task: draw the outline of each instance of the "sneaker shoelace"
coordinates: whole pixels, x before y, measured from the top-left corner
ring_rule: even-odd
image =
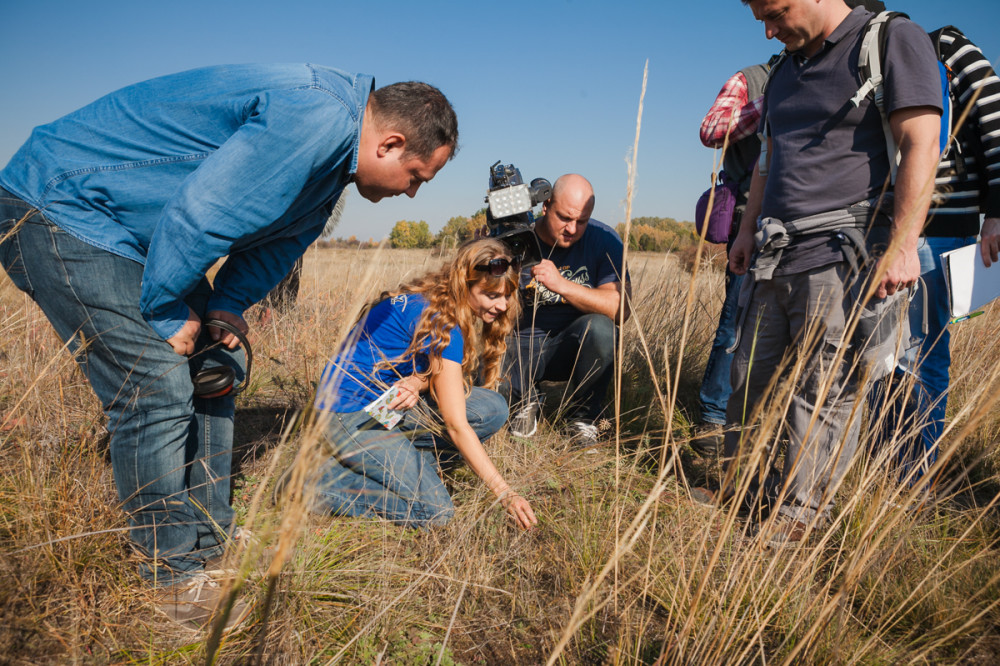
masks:
[[[186,587],[187,590],[193,591],[194,595],[190,603],[198,603],[202,601],[202,593],[205,588],[219,588],[219,583],[206,573],[199,573],[192,576],[190,582]]]

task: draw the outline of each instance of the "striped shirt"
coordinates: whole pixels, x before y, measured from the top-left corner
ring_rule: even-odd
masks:
[[[942,30],[940,42],[943,59],[953,73],[951,85],[955,102],[952,114],[956,122],[968,108],[967,132],[960,133],[960,146],[954,146],[938,168],[935,191],[925,235],[953,237],[978,235],[980,212],[989,217],[1000,217],[1000,80],[981,50],[958,31],[949,27]],[[955,170],[956,160],[961,160],[965,168],[964,176]]]

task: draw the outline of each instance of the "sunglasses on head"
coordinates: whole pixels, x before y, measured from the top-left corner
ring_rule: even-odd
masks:
[[[520,270],[521,261],[520,256],[512,259],[505,257],[497,257],[484,264],[479,264],[474,266],[475,270],[488,273],[492,276],[500,276],[505,274],[509,267],[513,266],[516,270]]]

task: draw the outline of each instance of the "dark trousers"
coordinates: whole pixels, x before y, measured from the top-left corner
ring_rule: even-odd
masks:
[[[541,331],[534,329],[523,330],[515,334],[508,346],[505,368],[505,375],[510,384],[511,404],[539,401],[537,386],[540,381],[568,381],[567,394],[571,414],[579,418],[597,419],[603,409],[606,392],[611,379],[614,360],[615,324],[606,315],[588,314],[579,317],[559,333]]]

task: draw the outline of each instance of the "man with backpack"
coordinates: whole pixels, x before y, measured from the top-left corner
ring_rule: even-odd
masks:
[[[894,382],[904,382],[908,376],[916,377],[915,396],[908,396],[888,380],[881,391],[872,392],[871,406],[880,426],[876,446],[884,445],[893,437],[901,444],[898,459],[903,479],[913,483],[937,460],[937,448],[944,429],[950,364],[949,303],[948,290],[941,254],[976,242],[976,235],[980,232],[983,263],[989,267],[1000,256],[1000,81],[985,55],[959,29],[948,26],[929,33],[938,57],[948,70],[952,113],[952,133],[956,136],[937,168],[937,187],[918,247],[922,283],[910,304],[910,337],[916,344],[907,351],[894,372]],[[980,213],[986,216],[980,230]]]
[[[760,118],[761,97],[769,68],[768,64],[759,64],[742,69],[727,80],[701,124],[699,137],[706,147],[724,150],[720,178],[736,190],[735,208],[727,230],[727,252],[731,246],[745,209],[753,170],[760,152],[760,140],[757,134]],[[732,354],[729,350],[735,340],[737,298],[743,276],[734,274],[727,266],[725,276],[725,296],[713,342],[701,385],[699,397],[701,421],[691,443],[694,450],[702,456],[714,456],[721,450],[727,403],[731,392],[730,373]]]
[[[732,475],[745,463],[736,454],[749,452],[757,433],[743,428],[766,394],[780,399],[786,386],[792,393],[770,409],[788,408],[780,419],[788,441],[784,465],[777,479],[777,519],[769,523],[765,539],[775,546],[802,541],[813,527],[828,517],[832,498],[856,451],[858,438],[857,402],[863,377],[892,370],[902,293],[918,279],[917,239],[927,212],[939,148],[941,92],[936,58],[926,32],[904,18],[891,22],[886,42],[884,106],[899,153],[899,166],[890,197],[882,194],[890,175],[890,160],[879,111],[869,95],[852,104],[860,79],[856,64],[863,31],[872,14],[859,7],[852,11],[843,0],[741,0],[765,26],[766,36],[784,42],[786,56],[773,67],[764,98],[762,129],[767,140],[752,181],[746,212],[730,255],[730,270],[741,275],[752,267],[753,279],[746,281],[740,301],[744,303],[732,373],[734,391],[727,408],[726,481],[718,500],[733,495]]]

